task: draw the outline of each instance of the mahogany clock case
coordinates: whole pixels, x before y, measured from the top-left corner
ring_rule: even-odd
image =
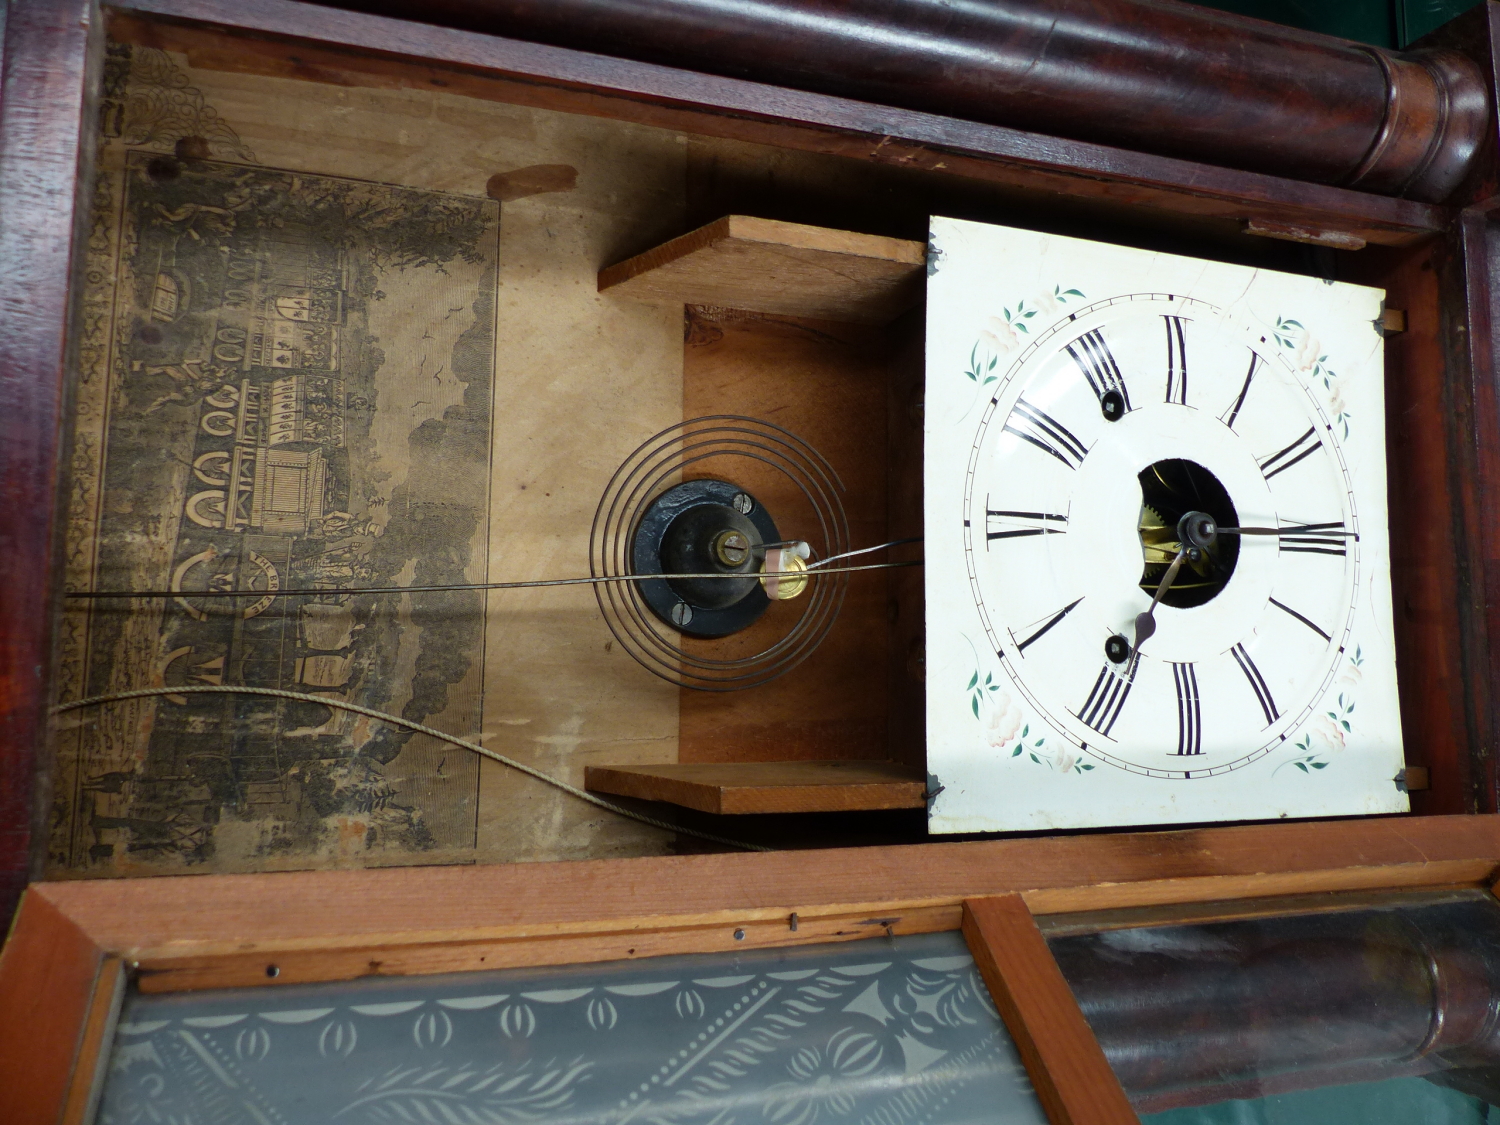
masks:
[[[731,214],[923,242],[929,215],[942,214],[1383,287],[1406,327],[1385,341],[1392,581],[1406,763],[1430,769],[1432,789],[1412,794],[1417,814],[1493,809],[1485,577],[1494,478],[1489,371],[1488,212],[1421,205],[1244,173],[1207,185],[1218,172],[1167,160],[1110,169],[1086,144],[1069,148],[1077,167],[908,141],[865,141],[847,120],[809,126],[714,106],[746,91],[720,83],[694,105],[648,89],[622,99],[603,76],[547,75],[569,52],[486,67],[487,36],[432,31],[392,51],[389,21],[265,2],[242,11],[110,12],[93,53],[87,126],[99,154],[79,193],[88,240],[69,299],[77,319],[64,508],[63,583],[164,580],[186,559],[223,560],[237,469],[230,431],[245,408],[247,341],[218,313],[236,272],[270,276],[306,326],[342,325],[337,361],[302,327],[259,354],[297,356],[300,435],[258,469],[281,482],[285,510],[265,501],[241,531],[234,565],[290,577],[365,575],[373,584],[551,578],[585,573],[590,519],[610,475],[640,442],[684,419],[735,414],[772,421],[816,447],[842,480],[853,547],[920,534],[921,316],[916,308],[873,325],[709,303],[646,304],[598,292],[597,272]],[[370,647],[383,622],[321,609],[280,625],[277,675],[313,695],[379,681],[379,706],[416,715],[579,785],[587,767],[890,761],[921,785],[921,571],[853,576],[837,625],[810,659],[768,686],[728,694],[686,691],[652,678],[615,644],[589,592],[520,592],[392,607],[396,639]],[[423,735],[405,741],[318,710],[275,711],[151,700],[60,721],[47,750],[48,872],[60,876],[660,854],[686,845],[670,833],[629,824]],[[175,626],[153,611],[111,609],[58,609],[56,698],[229,679],[254,618],[225,623],[191,600]],[[921,789],[906,810],[816,828],[807,818],[744,817],[732,833],[786,845],[829,833],[844,842],[921,836]],[[1311,233],[1358,231],[1356,251],[1248,235],[1244,224],[1280,217]],[[1474,19],[1464,40],[1488,64],[1488,29]],[[190,18],[252,23],[255,36],[214,29]],[[17,556],[24,592],[43,580]],[[182,352],[186,324],[207,352]],[[160,258],[167,243],[184,248],[178,266]],[[230,761],[212,743],[234,729]],[[368,464],[350,469],[359,436]]]

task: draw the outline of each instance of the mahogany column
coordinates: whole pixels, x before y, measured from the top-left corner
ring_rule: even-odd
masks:
[[[1009,126],[1243,169],[1437,202],[1447,197],[1463,178],[1483,138],[1490,107],[1480,70],[1456,51],[1422,52],[1409,56],[1168,0],[1027,0],[958,4],[941,0],[488,0],[330,0],[336,6],[458,27]]]
[[[51,656],[55,518],[70,309],[70,285],[77,217],[87,211],[79,202],[91,188],[85,155],[93,33],[87,0],[11,0],[3,27],[0,101],[0,315],[5,328],[0,333],[0,927],[7,921],[39,850],[35,845],[49,808],[36,760],[46,729]]]

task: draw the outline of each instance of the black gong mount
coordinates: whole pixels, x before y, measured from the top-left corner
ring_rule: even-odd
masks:
[[[632,571],[642,574],[721,575],[742,577],[649,579],[639,583],[640,594],[655,616],[687,635],[706,638],[721,637],[742,630],[759,618],[771,604],[759,576],[766,545],[778,543],[777,527],[766,509],[748,492],[723,480],[694,480],[673,486],[650,503],[637,525],[632,544]]]
[[[842,558],[850,549],[848,524],[841,498],[844,486],[827,460],[807,442],[774,423],[738,415],[716,415],[679,422],[642,443],[627,457],[603,491],[590,536],[590,573],[596,577],[661,576],[597,584],[595,594],[604,620],[623,649],[655,675],[689,689],[727,692],[757,686],[786,673],[811,655],[833,627],[846,593],[848,574],[832,569],[809,574],[807,560]],[[758,492],[785,506],[780,530]],[[752,642],[723,640],[760,621]],[[786,608],[767,614],[773,599]],[[798,545],[780,541],[790,530]],[[741,482],[759,481],[755,491]]]

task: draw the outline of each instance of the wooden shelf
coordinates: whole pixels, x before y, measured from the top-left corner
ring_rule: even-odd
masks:
[[[885,323],[920,303],[927,248],[922,243],[737,215],[731,215],[599,272],[598,289],[650,303],[680,303],[714,306],[816,319],[862,323]]]
[[[926,783],[915,771],[896,763],[883,761],[792,761],[747,763],[702,763],[649,766],[588,766],[584,785],[591,791],[669,803],[709,813],[728,814],[858,811],[925,807]]]

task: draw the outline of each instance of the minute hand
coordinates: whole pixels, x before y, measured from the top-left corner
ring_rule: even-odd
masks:
[[[1342,523],[1291,525],[1278,528],[1260,527],[1217,527],[1217,534],[1261,535],[1312,535],[1331,538],[1350,538],[1358,540],[1358,533],[1342,529]]]

